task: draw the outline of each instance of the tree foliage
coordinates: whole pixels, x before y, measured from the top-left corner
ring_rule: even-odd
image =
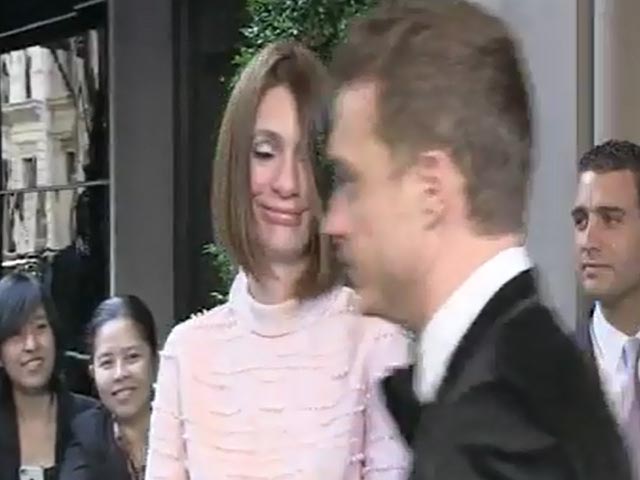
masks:
[[[319,55],[324,62],[328,61],[335,46],[341,39],[350,20],[373,5],[374,0],[248,0],[247,7],[251,22],[242,29],[243,42],[234,61],[239,71],[261,48],[274,41],[284,39],[293,39],[302,43]]]

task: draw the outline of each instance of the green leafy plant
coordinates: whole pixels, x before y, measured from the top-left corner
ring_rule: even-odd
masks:
[[[235,269],[232,261],[224,249],[214,243],[210,243],[203,247],[203,253],[209,257],[217,276],[216,286],[210,294],[213,306],[219,305],[225,303],[228,297],[228,292],[235,274]]]
[[[233,61],[236,71],[235,76],[227,83],[231,89],[240,73],[253,56],[266,45],[278,40],[289,39],[298,41],[312,50],[325,62],[331,58],[332,51],[341,40],[349,22],[353,17],[365,11],[374,4],[376,0],[247,0],[248,24],[240,30],[243,37]],[[224,303],[235,272],[232,262],[222,248],[214,244],[204,246],[205,254],[210,257],[217,274],[219,283],[211,294],[214,305]],[[323,155],[325,134],[323,126],[319,126],[314,146],[319,161],[314,165],[321,195],[326,202],[333,176],[333,171]]]
[[[234,62],[239,72],[260,49],[274,41],[284,39],[291,39],[299,41],[315,52],[324,61],[329,60],[336,44],[340,42],[350,20],[373,5],[375,0],[248,0],[247,7],[251,22],[241,30],[244,38]]]

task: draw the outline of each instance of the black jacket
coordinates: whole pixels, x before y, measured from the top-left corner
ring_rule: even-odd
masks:
[[[0,480],[18,480],[21,456],[15,407],[11,391],[3,385],[0,389],[0,446]],[[96,405],[96,401],[90,398],[71,393],[61,386],[56,392],[57,402],[57,424],[55,454],[55,465],[59,465],[71,440],[71,422],[80,413]],[[58,474],[54,473],[54,479],[61,478]]]
[[[574,339],[578,347],[589,361],[592,366],[596,366],[596,360],[594,352],[593,343],[591,336],[591,330],[593,314],[594,309],[592,308],[587,319],[579,319],[574,334]]]
[[[111,416],[105,408],[100,405],[81,414],[74,421],[72,426],[74,438],[68,449],[60,469],[61,479],[68,480],[130,480],[125,454],[116,443]]]
[[[504,285],[482,310],[454,353],[443,383],[434,402],[420,406],[413,395],[410,370],[400,370],[383,382],[389,408],[414,453],[412,480],[627,480],[631,478],[623,444],[607,406],[596,375],[569,337],[558,326],[551,311],[539,300],[533,272],[528,270]]]

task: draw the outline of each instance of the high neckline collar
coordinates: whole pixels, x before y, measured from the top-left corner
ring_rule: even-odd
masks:
[[[337,287],[315,298],[301,300],[293,299],[277,304],[263,304],[254,299],[249,291],[248,280],[246,275],[243,271],[239,271],[231,287],[229,297],[229,305],[235,314],[239,315],[242,322],[255,334],[267,337],[278,337],[292,334],[302,327],[326,315],[336,303],[336,299],[341,289]]]

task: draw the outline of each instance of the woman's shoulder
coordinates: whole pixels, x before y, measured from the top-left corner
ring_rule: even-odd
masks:
[[[100,442],[106,435],[111,421],[109,413],[102,404],[96,404],[76,415],[72,422],[72,429],[77,438],[92,439]]]
[[[359,304],[360,300],[356,292],[352,289],[346,286],[342,286],[338,288],[338,293],[335,298],[335,304],[334,309],[335,315],[341,324],[345,325],[350,325],[352,330],[369,339],[376,339],[392,337],[405,339],[406,336],[403,329],[389,321],[376,316],[366,315],[359,311]]]
[[[410,340],[405,330],[395,324],[381,318],[362,314],[359,310],[359,298],[356,292],[347,287],[339,287],[338,294],[335,298],[334,313],[330,322],[331,337],[335,340],[342,337],[350,345],[355,346],[371,362],[387,363],[396,366],[407,365],[410,346]],[[317,328],[322,328],[319,324]]]
[[[165,353],[168,352],[176,353],[185,349],[190,349],[194,342],[200,342],[204,340],[212,340],[218,333],[226,331],[233,324],[233,319],[230,313],[230,308],[228,302],[211,309],[205,310],[192,314],[189,318],[178,324],[174,327],[167,338],[164,348]]]
[[[71,425],[73,437],[77,445],[82,451],[84,455],[93,462],[101,459],[105,456],[109,456],[114,449],[113,426],[111,414],[104,406],[100,404],[81,413],[74,418]]]
[[[70,393],[70,400],[72,407],[73,412],[77,415],[84,413],[86,411],[94,409],[99,406],[99,402],[95,399],[84,395],[74,393]]]
[[[126,471],[126,460],[115,442],[113,435],[113,426],[110,413],[104,406],[98,405],[79,414],[72,422],[72,440],[65,452],[61,468],[61,478],[68,480],[106,479],[123,478]]]

